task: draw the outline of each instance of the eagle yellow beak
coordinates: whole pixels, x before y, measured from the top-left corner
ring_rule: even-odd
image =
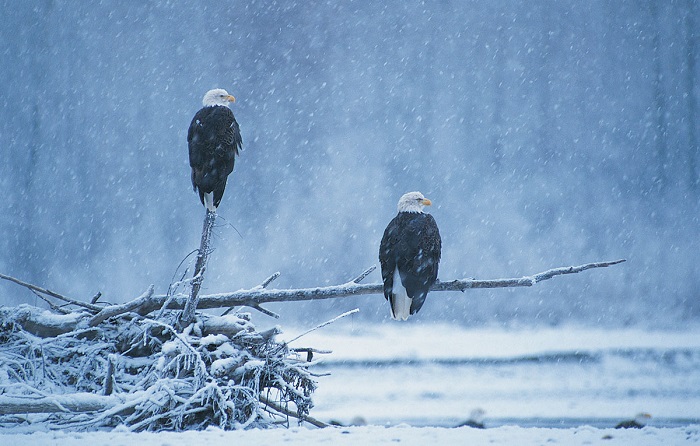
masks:
[[[234,96],[230,95],[226,96],[225,99],[226,99],[230,102],[235,102],[236,100]]]
[[[426,206],[428,206],[432,205],[432,203],[429,199],[425,198],[422,200],[422,204]]]

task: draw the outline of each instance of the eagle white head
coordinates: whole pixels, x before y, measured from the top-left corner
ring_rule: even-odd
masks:
[[[228,104],[235,101],[235,97],[229,94],[226,90],[222,89],[212,89],[205,94],[203,98],[202,102],[205,107],[212,106],[228,106]]]
[[[425,206],[429,206],[432,204],[430,200],[424,197],[422,193],[415,191],[417,192],[410,192],[405,194],[399,199],[398,206],[398,212],[407,212],[422,213]]]
[[[652,415],[648,413],[643,412],[635,415],[634,421],[643,426],[647,424],[652,417]]]

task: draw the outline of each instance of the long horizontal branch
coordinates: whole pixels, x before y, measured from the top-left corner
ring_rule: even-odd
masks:
[[[560,275],[578,273],[589,269],[596,268],[606,267],[619,264],[625,262],[625,258],[613,261],[596,262],[581,265],[555,268],[529,276],[517,278],[485,280],[465,279],[436,283],[431,289],[431,291],[465,291],[466,289],[481,288],[528,287]]]
[[[346,284],[324,287],[293,289],[264,289],[242,290],[234,292],[206,295],[202,295],[198,304],[198,309],[207,309],[237,306],[257,306],[268,303],[327,299],[372,294],[383,294],[383,287],[382,283],[360,284],[352,281]],[[466,279],[438,282],[432,286],[431,291],[464,291],[468,289],[482,288],[528,287],[560,275],[578,273],[589,269],[606,267],[625,262],[624,258],[619,260],[590,263],[584,265],[555,268],[532,275],[518,278],[492,279],[488,280]],[[149,312],[161,307],[165,303],[167,296],[158,296],[152,297],[140,312]],[[186,296],[179,296],[172,299],[167,308],[180,309],[184,307],[186,300]]]
[[[23,305],[15,309],[9,308],[0,309],[0,320],[18,323],[31,332],[41,337],[54,336],[74,330],[82,320],[89,316],[93,326],[103,320],[103,316],[110,317],[131,311],[144,315],[161,308],[167,303],[167,309],[184,309],[188,296],[150,295],[151,289],[133,301],[103,308],[99,315],[91,316],[86,313],[73,313],[66,315],[52,314],[34,307]],[[296,289],[267,289],[260,286],[253,289],[220,294],[202,295],[197,309],[208,309],[244,306],[259,308],[261,304],[270,303],[327,299],[372,294],[383,294],[383,287],[382,283],[358,284],[357,279],[347,283],[334,286]],[[529,276],[517,278],[493,279],[488,280],[466,279],[438,282],[432,287],[430,291],[463,291],[470,289],[517,287],[531,286],[560,275],[578,273],[589,269],[612,266],[626,261],[620,260],[590,263],[584,265],[555,268]],[[223,318],[206,315],[203,321],[204,325],[203,330],[210,332],[229,330],[237,331],[239,327],[230,327],[230,322]]]

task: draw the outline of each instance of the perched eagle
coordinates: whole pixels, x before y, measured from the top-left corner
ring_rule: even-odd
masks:
[[[392,319],[407,320],[409,315],[417,313],[423,305],[430,287],[436,282],[441,254],[441,240],[437,224],[432,216],[423,212],[424,206],[431,205],[431,201],[426,198],[419,192],[411,192],[402,196],[398,203],[398,215],[390,222],[385,230],[380,244],[379,257],[382,273],[384,296],[390,303]]]
[[[652,417],[649,413],[638,413],[634,419],[622,421],[615,426],[616,429],[626,429],[635,428],[639,429],[643,428]]]
[[[189,160],[192,171],[191,178],[194,190],[199,193],[200,201],[212,212],[216,210],[223,196],[228,176],[234,169],[235,158],[242,148],[242,142],[239,126],[232,112],[228,107],[229,102],[235,102],[235,98],[222,89],[212,89],[205,94],[203,100],[203,108],[198,111],[193,118],[188,131]]]
[[[484,419],[485,411],[480,408],[474,408],[471,412],[469,419],[463,422],[455,427],[469,427],[481,429],[485,429]]]

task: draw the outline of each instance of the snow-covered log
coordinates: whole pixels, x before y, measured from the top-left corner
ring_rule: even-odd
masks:
[[[113,407],[125,401],[117,397],[104,396],[91,393],[82,392],[66,395],[62,395],[31,397],[23,396],[8,397],[0,395],[0,415],[17,414],[44,413],[54,413],[58,412],[73,413],[96,412],[102,411]]]
[[[11,324],[18,324],[26,331],[38,337],[52,337],[75,330],[79,323],[91,315],[86,312],[76,312],[65,314],[57,314],[53,312],[24,304],[17,307],[0,307],[0,328]]]
[[[269,289],[258,287],[251,289],[225,293],[205,295],[200,296],[197,308],[206,309],[240,306],[258,307],[263,303],[327,299],[373,294],[383,294],[383,287],[382,283],[360,284],[357,279],[344,284],[332,286],[295,289]],[[606,267],[625,262],[624,258],[619,260],[598,262],[580,265],[555,268],[528,276],[513,278],[492,279],[482,280],[470,278],[447,281],[439,281],[431,287],[431,291],[464,291],[468,289],[500,288],[509,287],[528,287],[560,275],[578,273],[589,269]],[[156,295],[145,304],[143,311],[151,311],[164,305],[169,297]],[[167,308],[176,309],[183,308],[186,302],[186,296],[178,296],[170,300]]]

